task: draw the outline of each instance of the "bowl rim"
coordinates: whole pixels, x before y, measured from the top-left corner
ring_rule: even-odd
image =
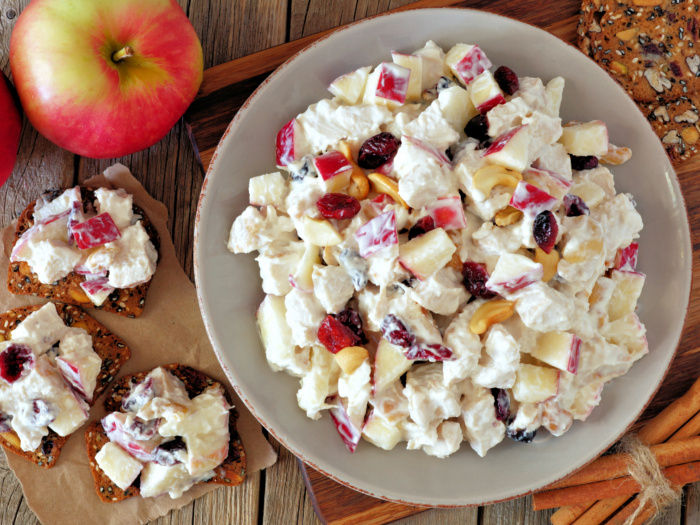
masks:
[[[239,108],[223,134],[213,154],[203,182],[196,212],[194,231],[194,252],[193,263],[197,296],[201,314],[211,345],[224,372],[238,395],[251,413],[264,428],[299,460],[330,479],[358,492],[379,499],[406,505],[429,508],[461,508],[490,505],[523,497],[539,491],[546,485],[541,484],[534,488],[503,498],[476,503],[460,504],[429,504],[388,496],[356,485],[321,467],[314,461],[307,458],[282,435],[262,416],[258,412],[239,385],[232,371],[225,362],[223,350],[219,348],[209,317],[207,306],[201,290],[199,237],[201,218],[207,195],[207,188],[210,176],[215,171],[219,155],[229,134],[260,92],[284,70],[289,67],[308,51],[343,32],[381,17],[395,16],[417,11],[467,11],[486,17],[501,18],[536,29],[559,43],[574,49],[591,62],[597,65],[589,56],[581,52],[576,46],[533,24],[519,20],[513,17],[467,7],[415,7],[405,6],[394,11],[389,11],[370,16],[344,25],[334,29],[296,52],[268,75]],[[692,259],[686,273],[687,295],[683,303],[683,321],[680,332],[674,343],[674,350],[659,381],[644,404],[626,428],[600,450],[596,450],[590,457],[561,476],[555,482],[565,478],[596,460],[601,454],[629,431],[649,405],[662,385],[676,357],[688,316],[693,277]],[[691,232],[688,210],[677,173],[670,160],[666,156],[673,180],[678,188],[679,201],[682,206],[684,223],[688,235],[683,237],[687,253],[692,254]],[[632,98],[615,82],[616,89],[623,93],[627,98]],[[311,488],[305,472],[303,473],[307,489]],[[648,120],[646,124],[652,134],[656,135]],[[315,508],[317,502],[312,497]]]

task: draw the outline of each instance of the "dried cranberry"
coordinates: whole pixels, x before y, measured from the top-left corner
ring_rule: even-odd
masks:
[[[412,360],[425,360],[433,362],[440,361],[451,360],[453,357],[453,353],[451,349],[439,344],[413,344],[409,349],[404,352],[405,358]]]
[[[154,450],[153,457],[153,461],[158,464],[164,466],[172,466],[181,462],[177,457],[175,453],[178,451],[186,451],[187,449],[186,444],[179,435],[172,440],[162,443]]]
[[[58,415],[58,409],[53,403],[40,399],[31,400],[31,411],[26,415],[26,419],[29,424],[36,427],[44,427],[53,423]]]
[[[431,216],[424,216],[417,221],[409,230],[408,235],[409,240],[424,234],[436,228],[434,220]]]
[[[338,193],[328,193],[319,199],[316,204],[317,208],[323,217],[330,219],[351,219],[359,213],[361,206],[360,202],[352,196]]]
[[[558,225],[554,215],[550,210],[546,210],[539,213],[536,217],[533,224],[533,236],[538,247],[542,249],[545,253],[550,254],[556,242],[556,238],[558,233]]]
[[[470,119],[464,129],[465,134],[482,142],[489,140],[488,129],[489,127],[488,118],[484,115],[479,114]]]
[[[401,143],[401,141],[388,132],[382,132],[366,140],[360,148],[357,162],[360,167],[366,169],[375,169],[388,162],[393,159]]]
[[[333,315],[328,315],[321,324],[318,331],[318,337],[320,341],[330,352],[334,354],[347,347],[356,346],[361,342],[361,338],[349,328],[336,319]]]
[[[335,315],[335,318],[355,333],[360,339],[363,344],[367,344],[369,341],[364,333],[362,320],[358,312],[353,309],[348,307]]]
[[[136,439],[145,441],[150,439],[156,435],[160,423],[160,419],[155,419],[147,421],[144,421],[136,417],[129,425],[125,427],[125,431]]]
[[[574,217],[584,215],[589,215],[590,211],[588,207],[584,201],[579,197],[575,195],[571,194],[567,194],[563,199],[563,203],[565,208],[566,216],[569,217]]]
[[[9,383],[13,383],[30,371],[34,364],[34,356],[30,347],[22,344],[10,344],[4,351],[0,352],[0,377]]]
[[[485,299],[490,299],[495,297],[498,295],[485,287],[489,278],[489,274],[483,265],[475,262],[468,261],[463,264],[462,274],[464,286],[473,296]]]
[[[506,429],[506,434],[509,438],[519,442],[525,443],[529,443],[533,440],[536,435],[537,431],[536,430],[529,432],[524,429],[520,429],[512,427],[513,420],[511,419]]]
[[[597,157],[592,155],[588,156],[582,156],[570,155],[572,169],[579,171],[597,168],[599,162]]]
[[[390,343],[405,348],[409,348],[415,343],[416,339],[415,335],[411,333],[403,322],[393,314],[388,314],[381,322],[380,328],[385,338]]]
[[[510,415],[510,397],[507,390],[498,388],[492,388],[491,392],[494,398],[494,402],[496,417],[497,421],[506,422]]]
[[[9,432],[12,430],[10,424],[11,419],[12,421],[12,417],[8,415],[1,412],[0,413],[0,432]]]
[[[128,412],[137,412],[149,401],[156,395],[153,386],[153,380],[149,377],[134,387],[128,395],[122,399],[122,408]]]
[[[513,95],[519,88],[519,81],[517,75],[509,68],[505,66],[500,66],[494,73],[494,78],[503,92],[509,95]]]

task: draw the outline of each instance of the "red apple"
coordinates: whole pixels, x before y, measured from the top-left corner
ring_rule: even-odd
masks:
[[[4,117],[0,122],[0,185],[4,184],[11,174],[15,163],[21,134],[21,116],[11,91],[11,86],[8,79],[3,74],[0,80],[0,114]]]
[[[120,157],[146,148],[163,138],[178,120],[195,97],[203,76],[203,62],[201,46],[193,27],[175,0],[128,0],[114,1],[74,0],[33,0],[21,14],[13,31],[10,43],[10,64],[22,105],[30,121],[40,133],[59,146],[79,155],[96,158]]]
[[[355,237],[358,243],[360,255],[365,258],[382,249],[398,243],[398,238],[394,211],[389,211],[372,219],[356,230]]]

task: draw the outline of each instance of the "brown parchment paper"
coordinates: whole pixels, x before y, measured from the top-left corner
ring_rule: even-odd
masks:
[[[198,306],[195,288],[180,266],[167,227],[167,211],[164,205],[151,197],[124,165],[116,164],[103,173],[86,181],[85,186],[123,188],[134,196],[134,201],[143,208],[159,232],[161,240],[160,260],[147,296],[146,306],[140,318],[131,319],[93,309],[85,310],[125,341],[132,351],[131,359],[122,367],[119,376],[151,369],[161,364],[178,363],[193,366],[226,385],[239,415],[237,426],[247,455],[248,474],[270,466],[276,461],[276,454],[262,434],[260,425],[237,396],[222,370],[208,339]],[[44,525],[73,525],[80,523],[107,525],[123,525],[143,523],[161,516],[220,486],[211,484],[199,484],[175,501],[167,495],[148,499],[137,497],[113,504],[101,502],[96,494],[88,462],[84,437],[86,423],[67,442],[54,469],[43,469],[11,453],[7,454],[8,463],[20,481],[29,506]],[[47,299],[11,295],[1,278],[0,287],[0,312],[21,306],[46,303]],[[0,257],[0,274],[8,267],[15,222],[2,232],[4,249]],[[91,410],[90,421],[101,418],[105,413],[102,395]]]

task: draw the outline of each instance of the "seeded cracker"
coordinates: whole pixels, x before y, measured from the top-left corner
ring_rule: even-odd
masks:
[[[623,2],[596,0],[584,0],[578,27],[579,47],[609,73],[633,98],[652,125],[673,160],[685,160],[694,155],[700,145],[700,135],[698,122],[700,95],[700,3],[696,0],[632,0]]]
[[[94,405],[95,400],[100,396],[118,373],[122,365],[129,359],[131,354],[130,350],[122,340],[79,308],[74,306],[55,302],[56,311],[67,326],[84,329],[92,336],[93,349],[102,360],[102,364],[93,395],[93,401],[87,403],[91,406]],[[38,450],[31,452],[21,450],[18,437],[14,432],[0,433],[0,445],[7,450],[25,458],[42,467],[49,468],[54,466],[60,454],[62,448],[69,436],[61,437],[49,429],[49,434],[44,437]],[[0,335],[5,337],[30,314],[40,309],[43,305],[16,308],[0,315]]]
[[[97,464],[95,456],[109,440],[100,422],[93,422],[87,429],[85,436],[88,455],[97,493],[101,500],[108,503],[121,501],[140,494],[137,481],[125,491],[114,485]],[[217,476],[205,482],[219,485],[236,486],[245,481],[246,457],[241,440],[236,429],[237,412],[232,408],[229,417],[229,452],[225,461],[215,469]],[[191,399],[213,386],[222,390],[228,403],[231,404],[231,398],[222,385],[193,368],[178,364],[169,364],[161,367],[182,380]],[[122,411],[121,404],[123,398],[130,392],[132,384],[137,384],[144,380],[149,372],[141,372],[120,378],[115,384],[105,400],[105,408],[107,412]]]
[[[64,278],[51,284],[42,284],[26,262],[10,262],[8,274],[8,290],[12,293],[18,295],[31,295],[43,297],[88,308],[95,308],[132,318],[139,317],[144,309],[147,291],[150,285],[150,281],[131,288],[121,289],[116,289],[100,307],[95,306],[86,295],[80,286],[86,277],[72,272]],[[36,200],[28,205],[19,217],[14,237],[16,243],[22,233],[34,225],[33,214]],[[159,235],[142,209],[133,204],[133,214],[142,218],[143,225],[151,241],[158,252],[160,247]],[[95,201],[94,189],[81,187],[81,193],[84,211],[88,204]],[[58,196],[65,190],[55,190],[47,194],[49,202]]]

